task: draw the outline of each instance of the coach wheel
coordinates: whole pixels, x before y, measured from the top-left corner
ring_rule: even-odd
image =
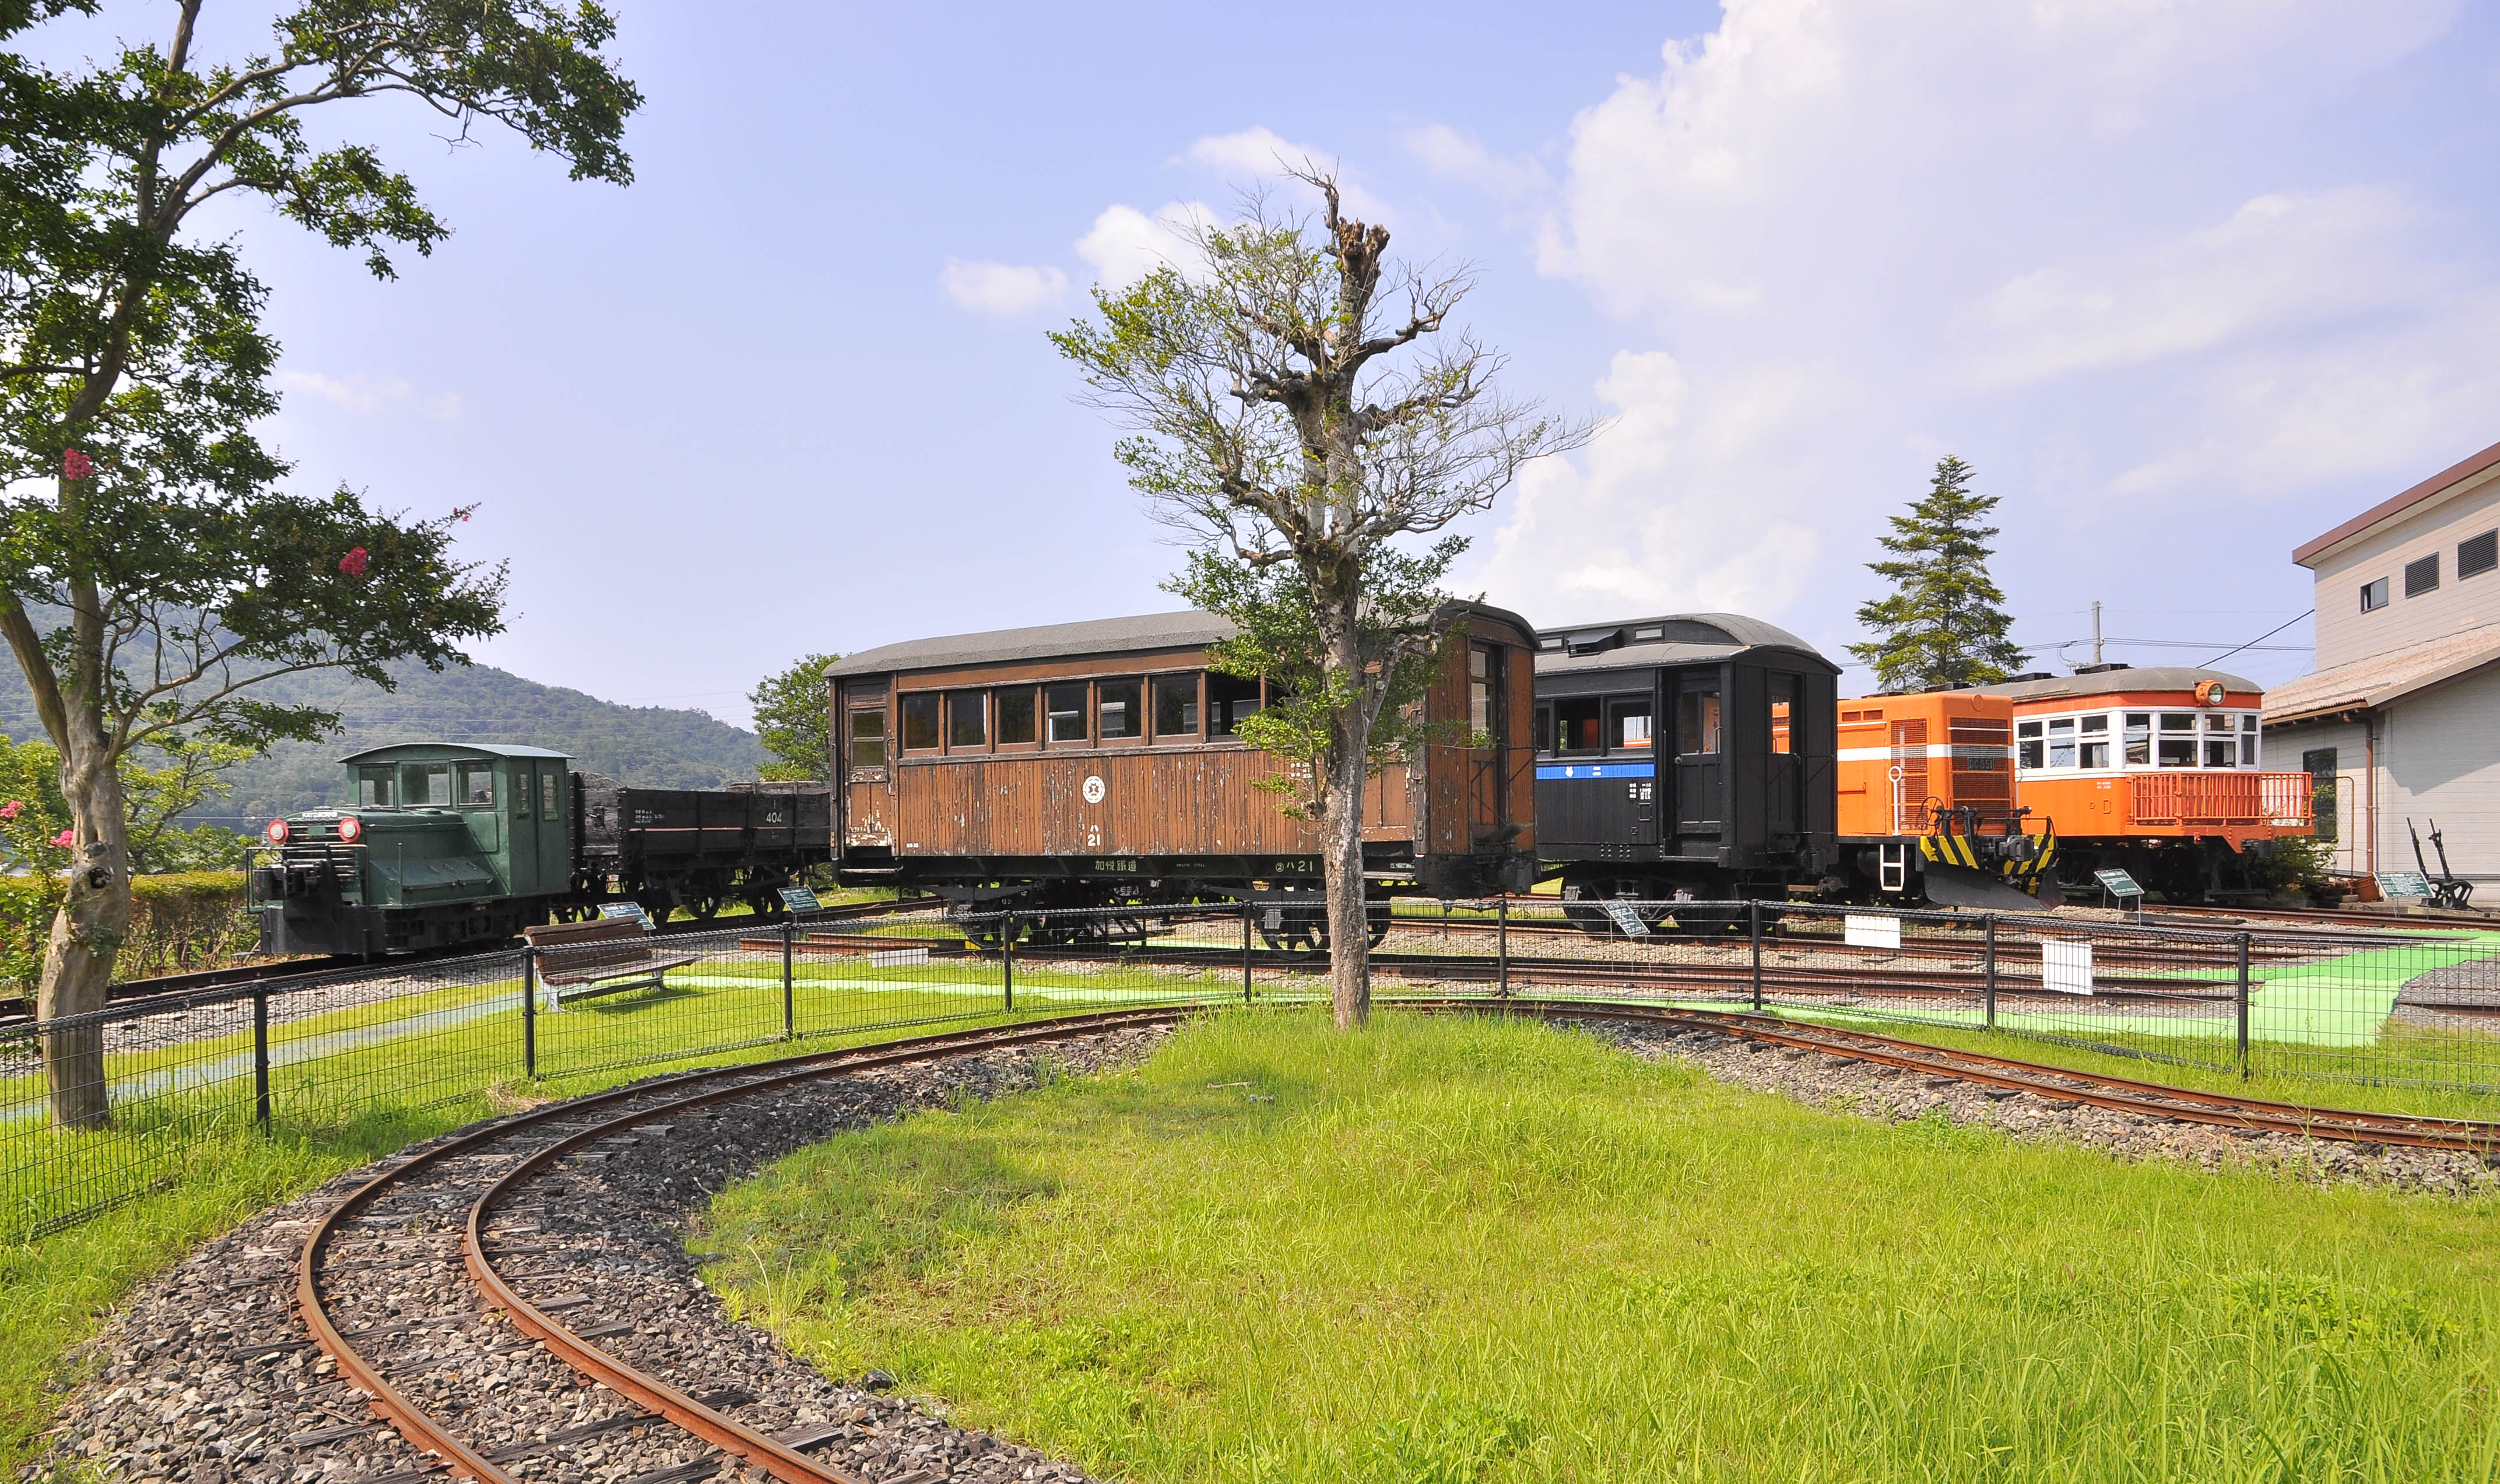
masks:
[[[1029,923],[1003,912],[966,913],[957,922],[969,944],[980,952],[1002,952],[1011,939],[1023,936]]]
[[[702,895],[688,899],[684,905],[692,918],[697,920],[707,921],[717,917],[722,905],[722,898],[717,895]]]
[[[1385,940],[1394,926],[1394,901],[1387,899],[1366,900],[1366,937],[1369,948],[1377,949]]]
[[[1298,901],[1270,900],[1254,905],[1258,929],[1262,941],[1269,950],[1282,952],[1314,953],[1324,951],[1327,943],[1325,904],[1317,902],[1307,905]]]

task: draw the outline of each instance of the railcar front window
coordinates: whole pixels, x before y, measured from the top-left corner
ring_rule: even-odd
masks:
[[[1031,744],[1039,739],[1036,690],[1029,686],[992,692],[996,742],[1002,746]]]
[[[983,692],[956,692],[946,695],[949,750],[983,750],[987,744],[987,694]]]
[[[1144,726],[1142,708],[1142,683],[1135,679],[1100,681],[1097,686],[1099,722],[1098,736],[1105,740],[1142,736]]]
[[[2196,765],[2197,752],[2195,735],[2196,716],[2192,713],[2160,713],[2159,718],[2159,736],[2156,757],[2158,765],[2164,767],[2192,767]]]
[[[939,697],[935,692],[904,695],[901,699],[903,745],[905,751],[937,750],[940,745]]]
[[[1595,697],[1559,699],[1555,711],[1558,732],[1557,751],[1564,753],[1584,752],[1595,753],[1601,749],[1601,701]]]
[[[447,763],[410,764],[402,769],[403,801],[410,807],[449,807],[452,801],[450,768]]]
[[[1615,701],[1610,706],[1609,746],[1611,750],[1650,753],[1653,747],[1652,730],[1652,704],[1648,699],[1633,701]]]
[[[883,767],[886,761],[885,710],[879,707],[854,709],[850,715],[850,764],[854,769]]]
[[[2255,713],[2243,713],[2240,742],[2240,765],[2244,768],[2256,767],[2259,761],[2258,748],[2259,738],[2259,716]]]
[[[395,771],[391,766],[361,768],[358,775],[358,806],[367,808],[392,807],[396,802]]]
[[[1082,743],[1089,738],[1086,714],[1089,688],[1081,683],[1049,686],[1043,691],[1048,741],[1052,743]]]
[[[1679,695],[1678,724],[1678,752],[1682,755],[1715,755],[1722,751],[1722,700],[1720,692],[1714,689],[1706,691],[1688,691]]]
[[[1154,733],[1157,741],[1198,741],[1200,730],[1200,676],[1192,673],[1183,675],[1166,675],[1153,677]]]
[[[1240,723],[1257,714],[1261,707],[1260,681],[1210,672],[1206,676],[1205,702],[1209,736],[1236,735]]]
[[[2204,765],[2208,767],[2228,768],[2237,766],[2236,739],[2220,739],[2208,737],[2204,745]]]
[[[2149,765],[2152,761],[2152,713],[2124,713],[2122,734],[2124,762],[2133,765]]]

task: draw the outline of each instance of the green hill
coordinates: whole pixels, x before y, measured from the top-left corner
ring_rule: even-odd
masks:
[[[399,741],[433,739],[540,746],[566,753],[580,766],[647,787],[707,788],[755,778],[766,757],[755,735],[696,710],[616,705],[571,689],[543,686],[489,665],[457,666],[438,675],[413,665],[398,673],[399,689],[388,693],[342,674],[314,674],[273,681],[251,693],[276,702],[321,705],[345,715],[341,734],[318,744],[285,743],[229,774],[235,792],[200,810],[200,817],[246,828],[277,814],[340,801],[343,789],[337,758],[362,748]],[[0,662],[0,729],[19,740],[43,735],[16,664]]]

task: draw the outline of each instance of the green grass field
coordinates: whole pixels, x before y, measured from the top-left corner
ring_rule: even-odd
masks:
[[[838,1374],[882,1366],[958,1415],[1118,1477],[1151,1480],[1869,1480],[2491,1479],[2500,1468],[2500,1208],[2108,1159],[1924,1121],[1893,1128],[1818,1113],[1526,1023],[1382,1016],[1368,1033],[1338,1038],[1313,1014],[1226,1016],[1184,1032],[1144,1067],[850,1136],[804,1152],[720,1199],[699,1242],[713,1284]]]

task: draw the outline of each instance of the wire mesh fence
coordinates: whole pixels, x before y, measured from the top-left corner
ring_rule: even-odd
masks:
[[[1314,893],[1148,908],[1028,911],[1007,903],[836,919],[761,921],[642,941],[638,951],[595,964],[534,949],[378,967],[125,1002],[85,1017],[0,1023],[0,1240],[26,1240],[168,1183],[221,1139],[313,1136],[431,1109],[498,1110],[531,1097],[582,1091],[674,1063],[779,1054],[811,1040],[869,1039],[920,1027],[1151,1005],[1323,1001],[1330,991],[1324,913]],[[1496,901],[1375,903],[1369,920],[1376,995],[1606,997],[2024,1037],[2181,1066],[2487,1093],[2500,1087],[2500,934],[2135,923],[2078,916],[1902,911],[1775,902],[1583,902],[1526,896]],[[110,1121],[82,1132],[54,1114],[101,1088]]]

